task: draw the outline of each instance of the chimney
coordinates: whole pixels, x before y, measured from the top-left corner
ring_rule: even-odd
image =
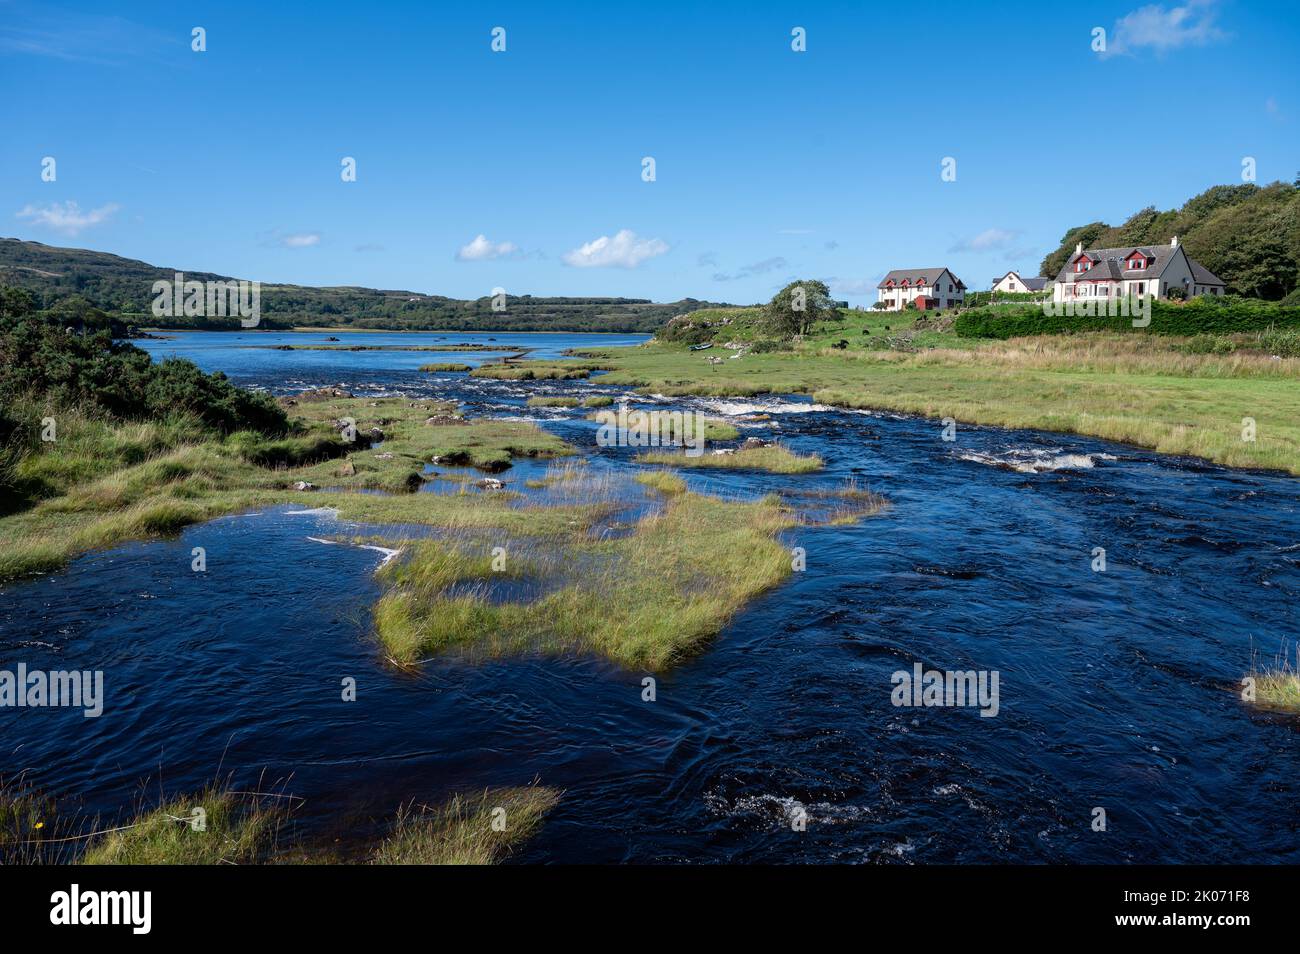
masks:
[[[1075,253],[1077,255],[1081,254],[1083,250],[1081,241],[1076,244],[1076,248]]]
[[[1178,242],[1178,238],[1175,234],[1172,239],[1170,244],[1172,248],[1177,248],[1179,243]]]

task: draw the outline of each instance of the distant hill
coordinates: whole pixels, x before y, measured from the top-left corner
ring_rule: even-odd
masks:
[[[261,328],[286,328],[296,326],[343,327],[371,329],[462,331],[557,331],[651,333],[676,315],[717,304],[689,298],[667,304],[629,298],[544,298],[510,295],[505,312],[492,312],[490,297],[463,300],[403,290],[384,290],[350,286],[318,287],[261,283]],[[153,282],[173,279],[176,270],[93,250],[61,248],[13,238],[0,240],[0,285],[16,286],[32,293],[39,307],[48,308],[74,296],[105,312],[130,319],[134,324],[155,327],[220,329],[239,328],[237,319],[155,318],[151,312]],[[186,281],[229,281],[233,278],[207,272],[185,271]]]
[[[1252,184],[1214,186],[1186,202],[1181,208],[1161,212],[1152,207],[1143,208],[1117,227],[1098,221],[1068,230],[1059,248],[1043,259],[1040,274],[1054,278],[1080,241],[1085,248],[1167,244],[1175,234],[1189,255],[1224,280],[1230,293],[1274,301],[1295,294],[1300,283],[1300,188],[1279,182],[1262,187]]]

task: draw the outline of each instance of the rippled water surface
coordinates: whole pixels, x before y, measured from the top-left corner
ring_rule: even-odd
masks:
[[[541,834],[517,861],[1300,862],[1300,721],[1245,708],[1237,684],[1253,660],[1295,647],[1300,589],[1300,484],[1288,476],[1226,469],[1074,436],[963,427],[949,444],[935,421],[819,408],[798,397],[767,399],[662,401],[663,406],[697,408],[826,459],[826,472],[806,478],[718,471],[686,474],[695,489],[743,497],[858,481],[887,496],[890,509],[857,525],[802,529],[790,541],[807,549],[807,570],[752,604],[697,658],[659,677],[657,702],[641,702],[641,674],[584,658],[428,663],[417,676],[394,671],[379,659],[368,627],[381,551],[317,542],[349,530],[329,514],[273,508],[193,527],[176,540],[133,544],[79,558],[65,571],[0,590],[0,654],[34,668],[105,669],[107,709],[99,720],[66,710],[8,710],[3,721],[0,767],[111,816],[139,798],[142,778],[173,793],[195,790],[221,772],[280,781],[305,800],[299,822],[304,836],[348,841],[412,797],[431,802],[455,791],[539,780],[566,792]],[[469,414],[529,417],[578,445],[597,467],[632,470],[628,451],[598,448],[581,410],[525,408],[528,394],[621,393],[599,381],[519,383],[420,373],[424,362],[493,359],[482,352],[287,352],[248,345],[325,341],[326,335],[192,334],[143,343],[154,355],[181,354],[240,383],[283,393],[320,386],[458,399]],[[891,674],[920,662],[927,668],[999,671],[1001,711],[893,707]],[[522,343],[543,358],[580,345],[636,342],[637,335],[338,335],[346,343]],[[207,549],[208,573],[189,572],[191,547]],[[341,702],[340,680],[357,679],[358,702]],[[1093,808],[1106,808],[1108,831],[1092,831]],[[1107,571],[1092,572],[1094,547],[1106,549]],[[793,831],[789,818],[802,806],[808,830]],[[501,476],[522,482],[522,466]]]

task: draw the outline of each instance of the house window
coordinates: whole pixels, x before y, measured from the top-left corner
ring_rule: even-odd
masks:
[[[1139,295],[1145,294],[1145,282],[1138,282],[1136,286],[1136,290]]]

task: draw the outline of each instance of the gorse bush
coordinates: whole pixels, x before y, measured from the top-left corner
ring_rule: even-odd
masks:
[[[58,316],[33,313],[29,296],[6,289],[0,293],[0,404],[11,408],[23,397],[37,398],[54,407],[99,411],[117,420],[147,420],[178,413],[191,415],[222,434],[250,428],[262,433],[282,433],[288,428],[286,414],[269,396],[240,389],[219,372],[207,375],[191,362],[172,358],[155,364],[148,353],[128,343],[115,341],[110,329],[64,326]]]
[[[1084,315],[1048,314],[1041,307],[1007,308],[989,307],[973,309],[959,315],[954,322],[954,330],[963,337],[1005,339],[1015,337],[1067,333],[1079,331],[1132,331],[1174,335],[1225,334],[1267,330],[1300,328],[1300,308],[1230,296],[1211,298],[1202,296],[1182,305],[1157,300],[1151,303],[1151,321],[1148,327],[1134,328],[1131,315]]]

